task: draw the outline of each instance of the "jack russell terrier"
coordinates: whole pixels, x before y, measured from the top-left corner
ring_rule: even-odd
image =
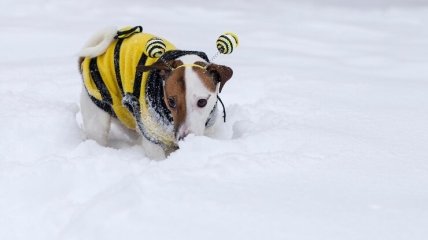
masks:
[[[172,152],[178,149],[178,141],[190,134],[203,135],[206,129],[212,126],[217,116],[217,107],[218,95],[227,81],[232,77],[233,71],[230,67],[211,63],[204,52],[178,50],[167,40],[142,31],[140,26],[132,28],[107,30],[94,36],[80,53],[79,67],[83,80],[83,85],[80,102],[84,131],[88,137],[103,145],[107,145],[111,121],[115,118],[126,127],[140,133],[145,154],[151,159],[164,159]]]

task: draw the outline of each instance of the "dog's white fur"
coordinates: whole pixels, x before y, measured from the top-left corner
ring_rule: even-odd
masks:
[[[85,133],[87,138],[92,139],[101,145],[106,146],[108,145],[108,138],[113,118],[106,112],[101,109],[93,103],[88,94],[86,90],[83,85],[80,100],[80,104],[81,114],[83,122],[83,129]],[[145,137],[141,136],[140,141],[146,155],[148,157],[151,159],[158,160],[165,159],[166,156],[162,148],[158,145],[148,141]]]
[[[205,124],[207,119],[217,100],[217,96],[219,89],[219,83],[215,92],[210,92],[196,73],[191,67],[186,67],[185,72],[186,96],[186,107],[187,113],[186,118],[184,122],[178,131],[177,137],[180,138],[185,137],[187,134],[192,133],[196,135],[203,135],[205,132]],[[203,59],[197,56],[193,55],[188,55],[178,58],[185,64],[191,64],[197,61],[204,61]],[[198,107],[197,103],[199,99],[207,99],[207,105],[203,108]]]
[[[191,133],[202,136],[205,132],[205,124],[209,115],[215,104],[219,88],[219,84],[214,92],[211,92],[203,83],[199,77],[194,71],[191,66],[186,66],[184,78],[186,86],[186,103],[187,113],[184,124],[179,128],[177,137],[182,138]],[[81,113],[83,121],[83,127],[87,137],[96,141],[100,144],[106,146],[108,143],[108,139],[112,117],[93,103],[83,85],[80,101],[81,109]],[[95,57],[103,54],[113,40],[117,30],[109,29],[94,36],[86,45],[79,55],[82,57]],[[149,141],[145,137],[141,136],[141,144],[147,157],[154,159],[164,159],[166,156],[164,151],[160,146]],[[197,61],[205,61],[196,55],[187,55],[179,58],[184,64],[192,64]],[[198,107],[197,103],[199,99],[207,99],[207,105],[203,108]]]
[[[83,123],[83,127],[87,137],[94,140],[100,144],[106,146],[108,142],[108,135],[110,130],[111,122],[111,118],[110,114],[102,110],[92,102],[84,86],[83,86],[80,99],[80,107]]]

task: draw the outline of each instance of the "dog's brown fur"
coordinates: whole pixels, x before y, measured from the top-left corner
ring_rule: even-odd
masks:
[[[186,100],[185,95],[186,97],[185,80],[185,68],[179,68],[174,71],[170,73],[166,80],[164,88],[164,100],[166,105],[171,112],[174,120],[175,130],[185,121],[186,113]],[[183,64],[181,60],[176,60],[171,63],[171,67],[175,68]],[[176,107],[171,107],[169,103],[169,99],[174,99]]]
[[[203,69],[196,66],[192,67],[193,71],[195,71],[202,81],[205,87],[207,87],[210,91],[215,92],[216,88],[216,84],[217,84],[211,75],[210,76],[206,69]],[[195,64],[201,66],[205,68],[208,65],[204,62],[197,61]]]

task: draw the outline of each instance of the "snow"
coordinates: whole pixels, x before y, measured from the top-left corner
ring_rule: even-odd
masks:
[[[381,0],[371,1],[306,0],[300,3],[292,1],[228,1],[204,2],[192,0],[186,3],[178,1],[96,1],[3,0],[0,4],[0,120],[0,239],[330,239],[428,239],[428,57],[428,1]],[[217,122],[210,137],[189,136],[180,146],[182,148],[163,161],[152,161],[146,158],[140,147],[117,131],[113,131],[110,147],[104,147],[84,138],[78,123],[78,102],[81,86],[76,54],[93,33],[110,25],[122,26],[142,24],[145,31],[165,37],[182,49],[203,50],[210,56],[215,56],[215,40],[222,32],[233,31],[240,36],[240,47],[229,56],[220,56],[214,61],[234,68],[234,77],[226,85],[221,96],[227,106],[228,123]]]

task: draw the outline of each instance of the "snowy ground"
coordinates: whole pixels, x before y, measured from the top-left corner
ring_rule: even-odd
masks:
[[[158,239],[374,239],[428,239],[428,4],[424,1],[358,1],[347,3],[334,0],[306,0],[299,4],[288,1],[220,1],[203,3],[193,0],[187,4],[177,1],[143,3],[143,1],[52,1],[46,0],[28,1],[2,0],[0,4],[0,160],[0,239]],[[216,38],[222,32],[235,31],[241,38],[240,48],[230,56],[220,56],[215,62],[230,65],[236,73],[222,93],[230,117],[226,124],[218,124],[212,137],[190,137],[181,144],[181,149],[164,161],[149,161],[140,148],[117,133],[112,135],[112,147],[106,148],[83,138],[76,119],[80,86],[75,54],[94,31],[109,25],[124,26],[142,24],[146,31],[166,37],[180,48],[202,50],[214,56]]]

